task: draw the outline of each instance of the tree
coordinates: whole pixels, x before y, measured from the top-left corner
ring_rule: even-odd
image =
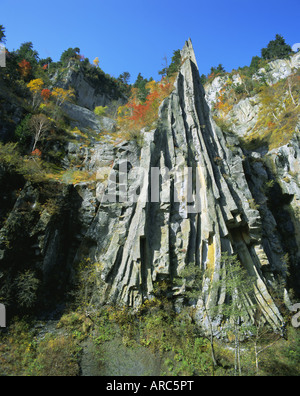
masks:
[[[181,52],[178,48],[178,50],[173,51],[173,55],[171,63],[167,70],[167,77],[170,77],[179,71],[181,64]]]
[[[260,66],[261,58],[258,56],[253,56],[249,67],[251,70],[252,74],[253,74],[257,71],[259,70]]]
[[[216,283],[214,287],[219,286],[225,281],[227,296],[228,294],[228,299],[223,308],[223,313],[228,322],[228,330],[233,332],[235,344],[235,373],[239,372],[241,376],[240,345],[240,341],[241,335],[245,335],[250,329],[250,323],[247,323],[246,319],[249,314],[249,309],[254,310],[254,304],[252,300],[254,295],[254,289],[252,279],[241,265],[236,255],[229,255],[227,252],[222,254],[221,261],[223,270],[221,272],[221,281]]]
[[[96,57],[93,62],[93,63],[97,68],[99,65],[99,59],[100,58]]]
[[[201,80],[202,85],[205,85],[207,81],[208,80],[206,75],[204,74],[203,73],[200,77],[200,82]]]
[[[33,114],[29,114],[25,116],[25,117],[19,124],[16,128],[15,132],[15,136],[19,143],[20,143],[19,147],[25,152],[25,148],[28,148],[32,143],[32,131],[30,126],[30,122],[32,115]]]
[[[53,64],[53,61],[51,57],[47,57],[47,58],[40,59],[39,61],[39,65],[42,66],[43,69],[45,70],[49,69],[49,66],[52,62]]]
[[[216,75],[225,73],[226,71],[222,64],[220,64],[216,67],[211,67],[211,69],[210,74],[212,75]]]
[[[173,51],[173,54],[171,62],[169,66],[168,67],[168,62],[167,57],[165,57],[163,58],[165,62],[166,66],[160,71],[157,73],[165,77],[170,77],[172,76],[179,71],[181,64],[181,52],[178,48],[178,50]]]
[[[3,43],[7,42],[6,41],[5,29],[3,25],[0,25],[0,44],[1,42]]]
[[[61,56],[60,61],[63,65],[67,65],[70,59],[79,59],[80,50],[77,46],[76,48],[69,48],[69,49],[64,51]]]
[[[149,80],[145,79],[139,72],[136,82],[133,85],[134,88],[137,88],[137,97],[142,103],[146,101],[147,95],[149,94],[149,90],[146,87],[146,86],[148,82],[153,80],[152,78]]]
[[[50,90],[46,88],[47,89],[43,89],[41,92],[41,96],[44,102],[48,102],[51,96],[51,92]]]
[[[27,86],[32,94],[32,107],[35,108],[40,104],[41,100],[41,94],[44,84],[43,80],[39,78],[40,79],[35,79],[30,81],[27,85]]]
[[[271,40],[267,46],[267,47],[262,49],[261,52],[262,58],[266,60],[272,60],[281,58],[285,58],[291,55],[292,49],[290,45],[286,44],[285,40],[282,35],[276,34],[275,40]]]
[[[175,283],[182,288],[182,292],[185,297],[191,300],[197,301],[200,297],[203,291],[203,287],[204,285],[203,281],[207,276],[209,279],[211,274],[208,273],[208,270],[204,271],[197,267],[196,267],[194,263],[189,263],[180,274],[180,279],[176,280]],[[203,307],[208,322],[209,328],[209,340],[211,348],[211,356],[214,369],[217,365],[217,362],[215,353],[214,342],[214,334],[213,330],[211,317],[212,313],[210,309],[206,305],[204,301]]]
[[[21,75],[25,80],[29,75],[30,73],[32,68],[30,62],[29,62],[24,59],[22,61],[18,63],[19,69]]]
[[[56,103],[59,107],[60,106],[66,101],[68,101],[75,97],[75,92],[73,88],[66,90],[65,89],[56,87],[57,88],[54,88],[52,92],[52,96],[56,98]]]
[[[122,83],[126,84],[129,84],[130,78],[131,76],[129,72],[124,72],[118,77],[118,81],[119,79]]]
[[[16,54],[18,58],[20,61],[25,59],[26,61],[30,63],[32,67],[38,66],[37,65],[39,61],[39,56],[37,51],[33,49],[33,43],[31,42],[26,42],[22,44],[21,44],[20,48],[16,51]]]
[[[40,282],[35,276],[35,273],[29,270],[28,270],[18,276],[16,281],[17,287],[17,299],[20,306],[26,308],[32,308],[37,298],[37,292]]]
[[[34,134],[34,142],[33,147],[31,151],[34,152],[35,149],[37,144],[41,137],[45,132],[49,130],[51,124],[48,118],[43,114],[39,114],[32,116],[32,117],[30,121],[30,127]]]

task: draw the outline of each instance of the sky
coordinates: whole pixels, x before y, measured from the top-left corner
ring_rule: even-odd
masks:
[[[99,65],[104,72],[116,77],[127,70],[131,75],[131,83],[135,82],[137,76],[140,72],[145,78],[159,79],[158,71],[165,67],[165,57],[170,62],[174,51],[183,47],[187,39],[191,38],[195,52],[200,73],[208,74],[211,67],[221,63],[227,71],[250,64],[252,57],[260,54],[261,49],[274,39],[276,34],[281,34],[289,45],[300,43],[299,19],[300,15],[300,0],[294,0],[160,0],[5,0],[0,0],[0,24],[4,25],[7,39],[6,46],[9,51],[18,49],[23,42],[31,41],[40,58],[51,57],[54,61],[58,61],[63,51],[71,47],[79,47],[81,53],[92,62],[97,56],[100,61]]]

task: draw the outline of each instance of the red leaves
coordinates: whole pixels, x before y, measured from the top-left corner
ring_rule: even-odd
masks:
[[[165,79],[160,82],[157,82],[153,80],[147,83],[146,88],[150,91],[146,99],[142,104],[138,97],[138,88],[133,88],[131,96],[128,103],[125,105],[118,108],[118,124],[120,128],[126,131],[138,131],[145,127],[152,128],[158,116],[158,110],[161,102],[173,91],[175,76],[173,80]]]
[[[24,78],[26,78],[29,74],[32,68],[29,62],[24,59],[18,64],[18,65],[20,69],[21,76]]]
[[[51,91],[48,89],[43,89],[41,92],[41,97],[43,98],[44,102],[48,102],[49,98],[50,100],[51,95]]]
[[[42,152],[38,149],[35,149],[35,150],[31,152],[32,157],[33,156],[40,157],[42,156]]]

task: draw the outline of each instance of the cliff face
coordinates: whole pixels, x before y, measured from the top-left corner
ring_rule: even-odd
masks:
[[[158,127],[150,132],[144,132],[144,143],[140,153],[133,145],[123,145],[117,150],[113,168],[106,190],[99,192],[100,206],[81,246],[82,251],[89,250],[90,257],[100,264],[99,277],[101,281],[102,301],[123,303],[137,308],[146,298],[153,296],[154,282],[161,279],[171,280],[180,274],[187,264],[194,263],[201,269],[212,269],[212,276],[203,282],[219,282],[222,267],[221,252],[236,253],[252,278],[256,299],[266,321],[274,327],[281,326],[282,317],[268,290],[275,284],[274,271],[284,275],[283,252],[280,233],[276,229],[277,222],[267,205],[261,213],[254,204],[255,194],[259,183],[264,184],[269,178],[261,163],[248,164],[234,134],[224,134],[211,118],[209,108],[205,100],[205,93],[201,84],[192,44],[188,41],[182,51],[183,62],[173,92],[161,105]],[[197,318],[205,322],[204,305],[220,307],[214,322],[216,330],[222,320],[222,307],[226,299],[225,278],[224,284],[210,293],[203,292],[197,303]],[[107,202],[107,191],[114,192],[116,179],[128,182],[128,192],[140,190],[135,202],[130,202],[131,195],[125,199],[121,189],[118,193],[117,202]],[[174,286],[171,293],[180,306],[181,292]],[[160,170],[158,191],[153,183],[155,168]],[[254,316],[249,303],[248,320]],[[158,202],[153,202],[156,193],[160,195]],[[288,162],[289,155],[285,153]]]
[[[174,280],[182,274],[185,267],[192,263],[203,271],[203,288],[197,299],[195,319],[208,326],[205,307],[217,307],[213,320],[214,331],[218,333],[223,325],[222,313],[228,297],[223,269],[226,263],[222,258],[222,252],[235,253],[253,281],[254,296],[243,296],[248,308],[241,319],[246,322],[253,321],[257,311],[252,308],[251,299],[255,300],[262,313],[262,320],[278,330],[283,322],[282,315],[272,295],[280,277],[285,281],[285,288],[293,288],[299,291],[299,162],[299,143],[296,136],[289,144],[269,154],[269,166],[264,162],[261,153],[244,154],[236,134],[222,131],[213,120],[200,79],[192,44],[189,39],[182,51],[182,63],[172,94],[160,105],[158,126],[150,131],[142,131],[143,145],[124,141],[117,144],[110,134],[86,147],[69,142],[65,164],[70,164],[73,157],[81,158],[81,168],[97,174],[94,180],[56,186],[57,210],[53,214],[46,209],[37,211],[34,203],[47,200],[40,189],[28,182],[24,187],[19,180],[22,192],[9,210],[9,216],[0,231],[0,263],[3,269],[3,279],[8,282],[11,269],[22,259],[39,274],[44,290],[58,290],[63,294],[66,281],[70,276],[76,263],[84,261],[97,264],[97,280],[92,299],[94,305],[115,303],[137,308],[146,300],[154,296],[156,282],[164,280],[169,283],[168,296],[172,300],[179,311],[184,303],[183,295],[184,287],[175,286]],[[288,279],[285,258],[288,252],[292,276]],[[289,304],[287,291],[283,288],[280,296]],[[26,243],[26,255],[21,256]],[[278,175],[277,181],[273,181],[274,174]]]

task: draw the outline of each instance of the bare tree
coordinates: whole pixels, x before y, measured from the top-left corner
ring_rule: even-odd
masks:
[[[50,123],[49,119],[43,114],[37,114],[32,117],[30,121],[30,128],[33,130],[34,134],[34,142],[32,150],[33,152],[36,148],[36,146],[41,137],[45,132],[49,130],[51,124]]]

